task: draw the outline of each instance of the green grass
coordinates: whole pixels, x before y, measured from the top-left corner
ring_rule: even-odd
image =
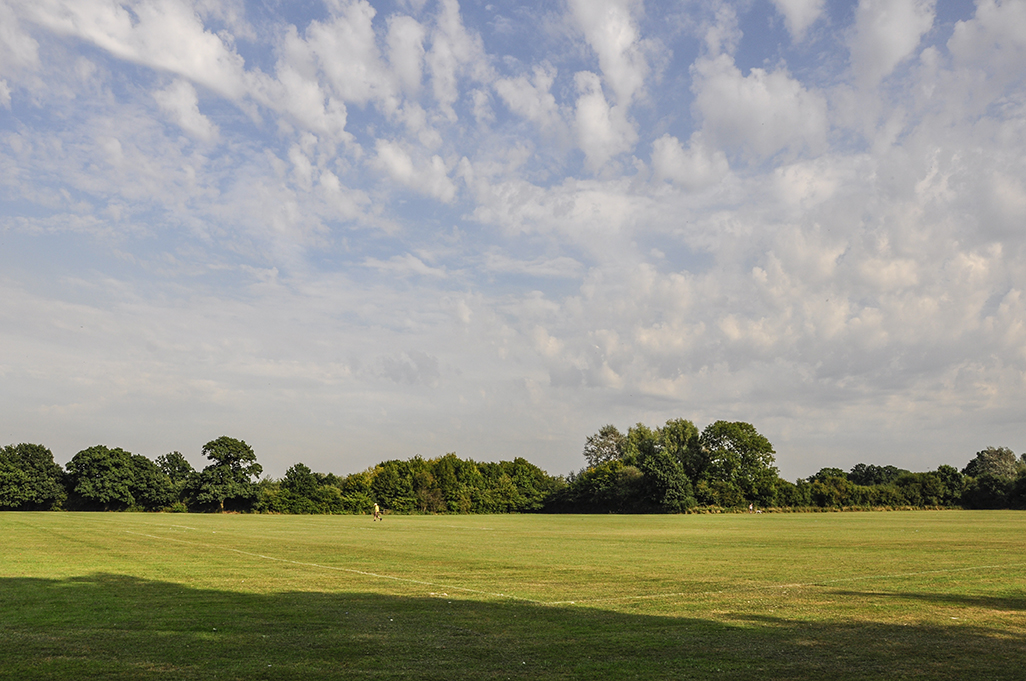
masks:
[[[1022,679],[1026,655],[1026,513],[943,511],[935,512],[693,516],[393,516],[378,524],[365,517],[136,514],[0,513],[0,679],[407,679],[623,679],[748,678],[771,679]]]

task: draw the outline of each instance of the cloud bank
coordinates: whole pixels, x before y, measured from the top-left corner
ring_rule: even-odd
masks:
[[[710,0],[667,6],[635,0],[479,6],[450,0],[392,3],[339,0],[284,13],[268,5],[177,0],[1,0],[0,5],[0,397],[5,441],[47,443],[61,461],[98,442],[154,457],[177,448],[196,460],[201,444],[223,433],[248,440],[272,476],[301,461],[318,470],[348,473],[384,459],[456,452],[479,461],[523,456],[556,474],[581,467],[584,438],[606,423],[658,425],[671,418],[749,420],[772,441],[786,477],[865,462],[924,469],[963,463],[988,444],[1024,449],[1020,425],[1026,396],[1026,14],[1022,2],[987,0],[956,9],[927,0],[861,0],[852,13],[817,0],[747,3]]]

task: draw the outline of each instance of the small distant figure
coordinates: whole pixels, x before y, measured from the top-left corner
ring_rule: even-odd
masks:
[[[379,505],[375,502],[373,509],[373,515],[372,522],[375,521],[382,520],[383,518],[380,511]]]
[[[754,511],[754,505],[755,504],[751,503],[749,505],[749,513],[753,513]]]

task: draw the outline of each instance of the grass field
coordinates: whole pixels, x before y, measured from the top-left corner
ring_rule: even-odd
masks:
[[[462,679],[707,679],[1022,679],[1026,673],[1026,514],[1019,512],[924,512],[693,516],[392,516],[377,524],[367,517],[149,514],[0,513],[0,679]]]

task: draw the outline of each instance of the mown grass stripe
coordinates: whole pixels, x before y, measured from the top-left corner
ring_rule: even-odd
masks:
[[[543,606],[547,603],[503,593],[499,593],[400,577],[358,570],[353,568],[348,568],[282,558],[255,553],[229,547],[218,546],[209,544],[134,532],[126,530],[126,534],[179,543],[230,552],[271,561],[361,575],[375,578],[452,590],[499,598],[510,599]]]

